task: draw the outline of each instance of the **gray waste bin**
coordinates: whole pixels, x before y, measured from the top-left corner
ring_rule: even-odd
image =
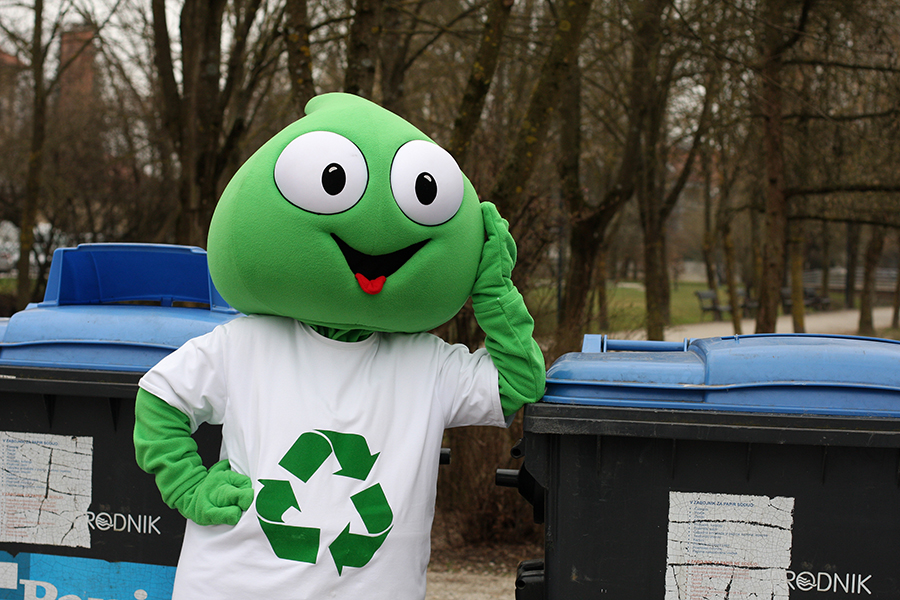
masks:
[[[132,438],[137,382],[145,371],[184,342],[238,316],[217,294],[209,278],[204,250],[175,246],[99,244],[57,250],[53,257],[45,300],[0,322],[0,562],[0,599],[89,600],[157,600],[169,598],[185,520],[163,504],[152,478],[136,466]],[[197,433],[204,460],[217,460],[220,433],[211,427]]]
[[[517,483],[535,502],[537,519],[545,521],[545,556],[520,565],[517,598],[567,600],[606,598],[684,600],[711,598],[900,598],[900,344],[892,341],[834,336],[794,335],[759,335],[687,341],[683,344],[615,341],[588,335],[583,352],[564,355],[549,369],[547,393],[543,401],[525,408],[524,437],[515,451],[525,458]]]

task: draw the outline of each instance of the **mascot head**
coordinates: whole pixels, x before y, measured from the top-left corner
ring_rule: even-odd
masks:
[[[217,289],[232,306],[245,313],[287,316],[314,325],[344,329],[407,332],[430,330],[453,317],[472,291],[484,239],[484,230],[477,195],[451,155],[405,120],[358,96],[335,93],[315,97],[306,106],[306,116],[281,131],[250,157],[227,186],[213,215],[208,240],[209,268]]]

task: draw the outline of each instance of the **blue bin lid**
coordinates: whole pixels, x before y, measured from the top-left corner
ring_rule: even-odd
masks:
[[[583,351],[562,356],[549,369],[545,402],[554,403],[642,408],[836,415],[900,417],[900,341],[844,336],[792,334],[762,334],[757,335],[687,340],[683,343],[608,340],[605,336],[586,336]]]
[[[189,339],[206,333],[240,315],[220,297],[209,275],[205,250],[194,247],[148,244],[84,244],[74,248],[62,248],[54,252],[44,299],[0,323],[0,366],[36,367],[144,372]]]

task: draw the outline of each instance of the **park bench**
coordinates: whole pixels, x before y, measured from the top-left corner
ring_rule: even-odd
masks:
[[[695,292],[700,303],[702,314],[712,313],[716,320],[721,320],[723,313],[732,313],[732,308],[730,304],[719,304],[717,298],[718,294],[713,290],[704,290]],[[739,289],[737,293],[741,315],[745,317],[754,317],[759,305],[758,301],[748,297],[745,290]]]
[[[818,295],[813,288],[805,287],[803,291],[804,307],[815,310],[829,310],[831,303],[831,299],[827,296]],[[787,287],[781,290],[783,310],[785,314],[790,314],[792,307],[791,288]]]
[[[722,313],[730,313],[732,309],[730,305],[724,305],[719,303],[717,297],[717,292],[713,290],[701,290],[695,292],[700,304],[701,312],[701,317],[707,313],[712,313],[715,320],[722,320]]]
[[[748,297],[745,290],[739,289],[737,293],[743,313],[744,317],[755,317],[759,306],[758,300]]]

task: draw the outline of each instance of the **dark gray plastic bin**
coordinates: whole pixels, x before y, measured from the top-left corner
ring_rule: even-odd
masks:
[[[185,521],[162,503],[152,477],[141,471],[135,463],[132,437],[137,380],[154,364],[190,338],[200,335],[239,315],[220,299],[209,278],[205,252],[197,248],[151,245],[101,244],[61,249],[54,254],[45,300],[0,322],[0,580],[0,598],[159,600],[169,599]],[[206,460],[218,459],[219,432],[212,428],[198,431],[197,439]]]
[[[685,341],[684,345],[661,342],[619,342],[595,335],[586,338],[584,351],[563,356],[549,370],[545,400],[525,409],[524,438],[515,451],[525,457],[517,483],[536,504],[537,519],[545,522],[545,556],[520,567],[517,598],[694,600],[704,598],[900,598],[900,344],[894,341],[835,336],[795,335],[761,335]]]

